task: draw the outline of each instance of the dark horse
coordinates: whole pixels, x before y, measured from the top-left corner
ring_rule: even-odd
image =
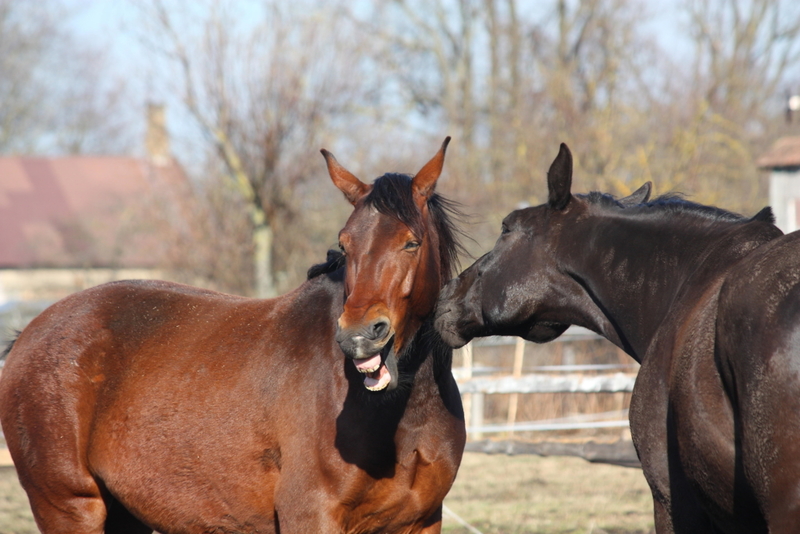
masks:
[[[548,203],[516,211],[506,217],[494,248],[443,289],[436,316],[436,326],[449,344],[459,347],[473,337],[494,334],[517,335],[537,343],[556,339],[570,324],[584,326],[604,336],[641,363],[629,412],[634,441],[654,498],[655,521],[658,533],[753,532],[787,533],[800,531],[800,232],[784,236],[775,226],[769,207],[750,218],[669,196],[649,201],[650,183],[621,201],[604,194],[571,195],[572,157],[564,144],[548,172]]]
[[[329,262],[311,269],[308,281],[285,296],[268,300],[248,299],[165,282],[117,282],[89,289],[56,303],[34,320],[20,335],[9,352],[0,383],[0,416],[8,445],[38,525],[44,533],[283,533],[440,532],[443,500],[460,464],[465,435],[459,392],[451,374],[451,351],[432,329],[432,315],[440,287],[449,278],[458,246],[449,203],[433,191],[444,162],[446,140],[438,154],[413,177],[388,173],[367,186],[339,165],[330,153],[323,151],[332,180],[356,208],[339,235],[344,252],[329,254]]]

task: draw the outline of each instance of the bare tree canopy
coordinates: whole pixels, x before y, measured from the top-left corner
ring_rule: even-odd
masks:
[[[789,0],[692,0],[661,6],[642,0],[548,0],[533,3],[516,0],[398,0],[370,3],[303,1],[251,3],[211,0],[195,3],[140,0],[124,6],[135,13],[127,35],[135,36],[140,94],[131,99],[131,73],[120,76],[106,54],[72,34],[62,23],[68,11],[62,1],[0,0],[0,153],[41,152],[81,153],[131,150],[138,133],[130,110],[141,110],[148,99],[165,102],[178,139],[173,146],[194,148],[175,153],[194,177],[183,223],[170,224],[164,235],[174,243],[173,267],[213,281],[222,289],[265,296],[290,289],[335,240],[329,219],[343,216],[346,208],[327,182],[318,149],[329,148],[363,165],[365,172],[406,171],[404,158],[418,147],[452,134],[451,155],[441,186],[475,214],[475,254],[493,241],[500,218],[515,206],[543,201],[542,175],[562,140],[574,148],[577,190],[601,189],[624,196],[649,179],[660,192],[681,191],[700,201],[752,213],[766,203],[765,184],[754,163],[758,155],[778,137],[796,129],[783,120],[786,91],[800,91],[800,4]]]
[[[28,2],[24,0],[0,0],[0,120],[0,153],[118,153],[132,150],[134,146],[127,110],[130,106],[128,89],[124,81],[109,72],[109,65],[103,52],[93,47],[91,43],[79,42],[64,23],[71,15],[70,10],[57,1]]]

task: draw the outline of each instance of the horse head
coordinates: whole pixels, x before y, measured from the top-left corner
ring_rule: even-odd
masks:
[[[436,155],[412,177],[398,174],[385,174],[369,186],[341,166],[330,152],[322,149],[332,181],[355,208],[339,235],[339,246],[345,257],[346,264],[344,309],[339,318],[336,339],[345,354],[365,376],[363,385],[370,390],[394,389],[398,382],[397,358],[427,317],[433,312],[440,288],[449,276],[453,244],[448,223],[442,221],[443,199],[433,192],[443,167],[449,136]]]
[[[567,231],[586,218],[590,206],[581,198],[572,195],[571,190],[573,162],[571,152],[565,144],[561,144],[560,149],[547,174],[548,200],[544,205],[516,210],[503,219],[500,236],[491,250],[443,288],[437,309],[435,325],[445,341],[456,348],[476,337],[491,335],[508,335],[519,336],[534,342],[543,343],[556,338],[578,319],[573,310],[592,308],[579,281],[570,275],[563,261],[580,246]],[[631,195],[617,201],[620,205],[629,206],[648,201],[651,183],[647,183]]]

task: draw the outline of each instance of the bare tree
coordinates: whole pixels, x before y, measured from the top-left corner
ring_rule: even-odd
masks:
[[[263,297],[275,294],[276,251],[285,250],[292,239],[288,228],[295,220],[297,204],[294,192],[320,165],[308,155],[316,152],[328,127],[361,100],[357,58],[348,51],[349,43],[344,32],[327,24],[325,13],[320,9],[299,13],[277,1],[268,4],[261,22],[248,27],[223,2],[211,2],[202,10],[200,35],[195,40],[180,31],[179,15],[158,0],[144,8],[148,27],[145,40],[177,69],[182,103],[199,126],[220,163],[229,186],[234,188],[244,203],[252,230],[252,253],[255,277],[255,294]]]
[[[71,153],[128,153],[135,144],[130,134],[131,116],[127,111],[131,108],[127,83],[121,78],[108,85],[107,54],[72,36],[65,23],[73,13],[57,1],[27,2],[23,0],[0,0],[0,129],[0,153],[56,154]]]

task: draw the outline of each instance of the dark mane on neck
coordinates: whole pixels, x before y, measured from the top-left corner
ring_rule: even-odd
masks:
[[[328,274],[336,271],[345,265],[345,257],[339,250],[329,250],[327,253],[326,261],[322,263],[314,265],[307,271],[307,279],[309,280],[324,274]]]
[[[413,198],[411,185],[413,177],[403,174],[388,173],[376,179],[370,192],[365,199],[365,205],[373,207],[382,214],[394,217],[409,227],[416,236],[423,236],[425,231],[421,214]],[[427,204],[430,218],[439,239],[439,246],[442,280],[449,280],[458,266],[458,255],[464,251],[459,239],[462,234],[455,226],[455,222],[464,218],[457,204],[437,194],[433,194]]]
[[[636,214],[666,214],[670,215],[685,214],[690,214],[706,220],[722,222],[744,222],[752,219],[717,207],[704,205],[686,200],[680,193],[669,193],[658,197],[646,203],[626,207],[610,194],[597,192],[592,192],[585,195],[576,195],[585,199],[590,203],[607,208],[623,210],[627,213]]]

